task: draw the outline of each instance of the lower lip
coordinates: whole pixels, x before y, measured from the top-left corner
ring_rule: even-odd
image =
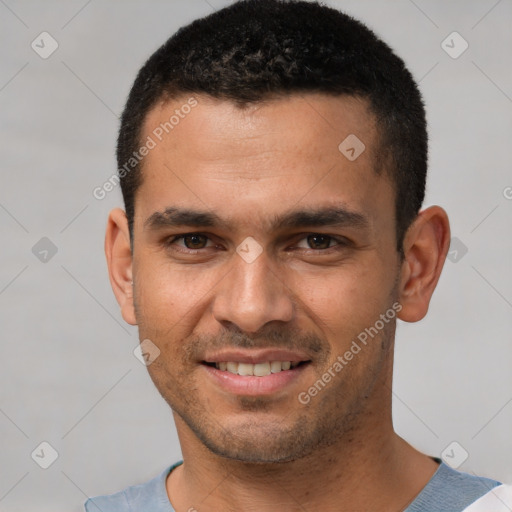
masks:
[[[293,369],[287,370],[261,377],[255,376],[240,376],[227,371],[222,371],[214,367],[203,364],[203,368],[218,386],[232,394],[248,396],[260,396],[269,395],[283,390],[297,380],[302,374],[309,364],[303,364]]]

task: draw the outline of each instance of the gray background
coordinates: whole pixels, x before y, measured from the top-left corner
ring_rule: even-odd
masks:
[[[0,71],[1,147],[0,228],[1,241],[0,304],[3,356],[0,363],[0,512],[78,510],[87,496],[118,490],[150,478],[181,457],[170,411],[154,388],[144,367],[132,354],[137,342],[137,331],[123,323],[108,282],[102,244],[107,212],[122,201],[117,189],[100,202],[91,193],[115,172],[114,146],[120,113],[137,69],[178,27],[228,3],[220,0],[152,1],[26,1],[0,0]],[[458,462],[469,454],[461,469],[512,483],[512,343],[512,229],[511,148],[512,122],[511,31],[512,5],[511,0],[449,1],[330,1],[368,24],[402,56],[419,82],[427,105],[431,139],[429,184],[426,204],[443,204],[451,218],[455,250],[446,266],[427,318],[419,324],[399,324],[394,389],[394,415],[397,432],[423,451],[439,456],[454,441],[447,453]],[[41,468],[30,456],[43,440],[51,444],[60,456],[47,470]],[[446,53],[441,42],[455,30],[469,43],[469,48],[456,59]],[[46,30],[60,45],[53,54],[44,60],[30,46]],[[32,249],[42,237],[48,237],[59,251],[45,253],[45,240]],[[48,463],[51,452],[43,447],[33,458]],[[447,39],[453,54],[462,48],[460,39]]]

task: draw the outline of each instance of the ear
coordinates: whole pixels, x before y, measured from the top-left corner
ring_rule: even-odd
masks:
[[[111,285],[116,298],[121,308],[121,312],[124,320],[131,325],[136,325],[135,311],[134,307],[133,294],[132,254],[130,244],[130,237],[127,218],[125,212],[118,208],[110,212],[107,225],[105,240],[105,251]]]
[[[438,281],[449,249],[450,239],[450,229],[448,217],[445,211],[440,206],[433,206],[422,211],[408,229],[404,239],[404,259],[402,264],[399,290],[402,309],[398,315],[400,319],[409,322],[415,322],[424,318],[427,313],[430,300]]]

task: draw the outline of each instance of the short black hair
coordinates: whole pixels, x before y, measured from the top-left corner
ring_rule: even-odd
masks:
[[[365,25],[346,14],[315,2],[290,0],[241,0],[183,27],[155,52],[141,68],[132,87],[122,115],[117,147],[117,159],[120,179],[132,242],[135,194],[142,181],[141,163],[135,162],[128,173],[126,164],[141,147],[142,128],[148,113],[158,102],[188,94],[204,94],[241,105],[259,102],[274,96],[313,92],[335,95],[350,95],[366,99],[376,120],[380,138],[376,171],[385,168],[395,186],[397,248],[401,253],[404,234],[417,215],[424,199],[427,164],[428,141],[424,105],[416,83],[402,60]]]

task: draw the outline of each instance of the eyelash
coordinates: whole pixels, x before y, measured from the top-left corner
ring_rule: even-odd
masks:
[[[298,240],[298,243],[312,236],[326,237],[330,242],[334,242],[334,245],[324,249],[319,249],[307,248],[309,249],[299,248],[309,254],[312,253],[322,253],[324,254],[328,251],[336,250],[336,248],[342,248],[350,245],[350,241],[343,237],[340,238],[321,233],[308,233]],[[196,236],[205,237],[207,241],[212,241],[208,235],[197,232],[192,232],[175,236],[167,240],[166,245],[176,251],[189,255],[199,254],[200,252],[213,247],[206,247],[198,249],[190,249],[185,247],[181,247],[175,244],[176,241],[183,240],[188,237]]]

